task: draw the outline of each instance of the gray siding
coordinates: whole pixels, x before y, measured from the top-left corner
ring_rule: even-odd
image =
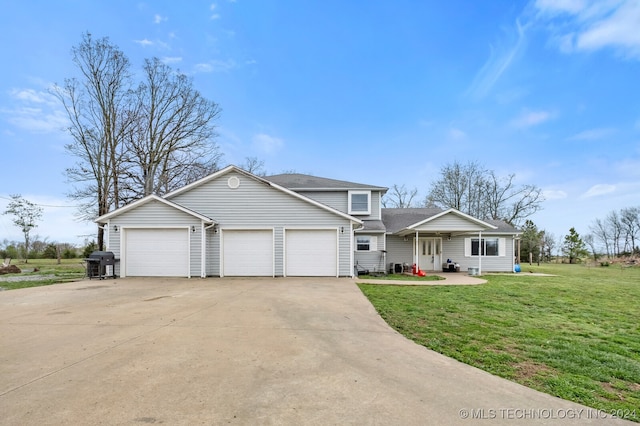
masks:
[[[346,213],[348,209],[348,200],[346,191],[299,191],[300,194],[326,205],[335,209],[342,212]]]
[[[387,269],[391,263],[396,263],[412,265],[414,263],[412,242],[413,238],[408,238],[408,241],[404,241],[404,237],[402,237],[391,235],[386,235],[387,259]]]
[[[187,227],[196,226],[196,233],[190,232],[190,275],[198,278],[201,274],[201,256],[202,252],[201,225],[201,221],[195,217],[189,214],[166,205],[158,201],[153,200],[136,208],[127,211],[111,219],[109,225],[109,235],[107,247],[107,251],[112,251],[117,259],[120,259],[121,251],[121,244],[122,227],[133,228],[157,228],[183,226]],[[118,262],[116,266],[116,274],[120,276],[120,266]],[[116,225],[120,228],[118,232],[113,231]]]
[[[441,257],[443,263],[448,259],[459,264],[461,272],[467,272],[469,267],[478,267],[478,256],[465,256],[465,239],[474,236],[461,236],[457,237],[453,237],[450,241],[443,237]],[[513,270],[514,252],[514,242],[512,236],[508,235],[492,235],[483,233],[483,238],[494,238],[496,237],[505,239],[505,256],[482,256],[482,272],[510,272]],[[413,246],[413,237],[409,237],[407,242],[402,237],[387,235],[387,269],[390,263],[407,263],[410,265],[414,263]]]
[[[365,233],[361,234],[356,234],[356,236],[361,235],[368,235],[377,237],[377,245],[376,250],[368,252],[360,251],[356,251],[355,238],[354,239],[354,263],[364,268],[374,272],[383,272],[388,269],[386,255],[384,251],[386,246],[386,238],[385,234],[379,233]]]
[[[514,243],[513,237],[509,235],[493,235],[483,233],[481,238],[504,238],[505,242],[505,256],[482,256],[481,265],[482,272],[513,272],[513,266],[515,262]],[[478,267],[479,261],[478,256],[464,256],[464,239],[467,238],[477,238],[477,235],[475,236],[460,237],[461,254],[459,262],[457,257],[456,260],[461,266],[461,271],[467,271],[469,267]]]
[[[238,173],[230,172],[214,180],[172,197],[172,201],[216,220],[221,229],[274,229],[275,241],[275,273],[279,276],[283,275],[284,269],[283,261],[284,255],[283,228],[311,229],[318,228],[344,229],[344,233],[339,233],[339,276],[351,276],[351,252],[350,221],[331,212]],[[216,277],[220,274],[219,262],[220,254],[218,233],[208,245],[210,251],[206,256],[211,258],[207,266],[207,271]],[[237,189],[231,189],[227,184],[228,179],[233,176],[237,177],[241,183]]]
[[[435,231],[439,232],[458,231],[474,231],[485,229],[467,219],[456,215],[457,214],[450,213],[428,222],[416,228],[417,230],[424,231]]]
[[[322,203],[342,212],[348,213],[348,191],[344,190],[343,191],[337,190],[335,191],[299,191],[300,194]],[[381,195],[379,191],[371,191],[371,215],[353,215],[362,220],[380,220],[381,218],[380,210],[381,204]]]

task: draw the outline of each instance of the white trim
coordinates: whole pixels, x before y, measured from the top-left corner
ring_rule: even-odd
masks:
[[[191,278],[191,225],[155,226],[143,226],[133,225],[129,226],[123,225],[119,225],[118,233],[120,233],[120,277],[123,278],[127,277],[126,272],[126,264],[127,230],[143,229],[145,230],[156,229],[160,230],[163,229],[185,229],[188,235],[187,254],[187,278]]]
[[[497,229],[497,227],[481,220],[461,212],[455,209],[451,208],[446,210],[428,218],[413,224],[406,227],[406,229],[414,229],[424,224],[432,221],[448,214],[453,214],[472,222],[476,224],[487,228],[488,229]]]
[[[252,174],[235,166],[231,165],[219,171],[165,195],[164,198],[169,199],[177,195],[187,191],[193,188],[215,179],[233,171],[271,187],[322,209],[359,224],[364,223],[359,219],[338,210],[316,201],[310,198],[260,177]]]
[[[276,231],[274,227],[244,227],[230,226],[232,227],[219,228],[218,234],[220,239],[219,246],[220,247],[219,254],[219,274],[221,278],[225,276],[224,265],[225,241],[223,232],[228,231],[232,232],[237,231],[266,231],[271,232],[272,255],[271,258],[271,277],[275,277],[276,271],[275,272],[276,247],[275,243],[276,237]]]
[[[96,218],[93,222],[100,223],[104,223],[112,218],[120,215],[128,211],[153,201],[159,202],[193,216],[207,223],[216,223],[214,220],[201,214],[170,201],[152,194],[120,208]]]
[[[282,276],[287,278],[287,231],[331,231],[335,230],[336,234],[336,266],[335,277],[339,277],[340,271],[340,226],[336,227],[328,226],[313,227],[305,226],[290,226],[288,227],[283,227],[283,232],[282,243],[283,247],[282,256],[282,263],[283,267]],[[351,253],[351,258],[353,258],[353,253]]]
[[[377,241],[378,237],[374,235],[366,234],[357,234],[353,236],[353,240],[355,241],[355,251],[360,253],[364,253],[378,251],[378,243]],[[369,249],[367,250],[359,250],[358,247],[358,238],[368,238],[369,240]]]
[[[351,215],[371,215],[371,210],[372,198],[371,191],[367,190],[348,190],[348,213]],[[367,211],[354,211],[352,208],[352,195],[367,195]]]
[[[205,223],[201,221],[201,272],[200,277],[205,279],[206,275],[206,232]]]

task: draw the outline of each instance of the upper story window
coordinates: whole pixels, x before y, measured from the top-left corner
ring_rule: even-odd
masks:
[[[349,203],[348,207],[349,209],[348,213],[355,215],[371,215],[371,191],[349,191]]]

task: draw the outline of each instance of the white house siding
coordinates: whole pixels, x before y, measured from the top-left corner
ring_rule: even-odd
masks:
[[[201,221],[193,216],[171,207],[158,201],[151,201],[134,209],[129,210],[111,219],[109,229],[109,239],[107,247],[107,251],[112,251],[117,259],[121,259],[121,244],[122,228],[142,228],[187,227],[196,226],[196,232],[191,232],[189,245],[190,249],[190,257],[189,268],[191,277],[197,277],[201,275]],[[120,265],[118,261],[116,268],[116,274],[120,276]],[[119,228],[118,232],[113,231],[116,224]],[[167,263],[173,260],[167,259]]]
[[[325,229],[331,228],[339,230],[344,226],[344,232],[339,232],[339,276],[351,276],[351,252],[350,221],[324,209],[236,172],[231,172],[172,197],[172,201],[215,220],[221,229],[262,229],[269,228],[274,230],[275,275],[279,276],[283,275],[284,242],[283,235],[283,228],[295,228],[308,229],[312,228]],[[215,276],[219,275],[219,264],[213,261],[207,269]],[[227,183],[232,176],[240,180],[239,188],[231,189]],[[215,251],[217,237],[214,237],[213,251],[206,256],[220,256]]]
[[[369,235],[377,238],[376,250],[367,252],[365,251],[356,251],[356,245],[354,240],[354,263],[358,264],[360,267],[374,271],[386,271],[388,268],[388,260],[382,250],[386,250],[386,239],[384,233],[371,233],[369,234],[356,234],[356,238],[359,235]]]
[[[477,234],[469,234],[464,236],[453,236],[450,241],[446,238],[442,238],[442,248],[441,257],[443,264],[448,258],[460,265],[460,271],[467,272],[469,267],[478,267],[478,256],[465,256],[465,238],[477,238]],[[514,245],[512,235],[499,235],[483,233],[483,238],[504,238],[505,244],[505,256],[483,256],[481,264],[483,272],[512,272],[514,256]],[[406,242],[403,237],[387,235],[386,239],[387,243],[387,269],[390,263],[407,263],[410,265],[414,263],[414,258],[413,237],[410,236]],[[442,269],[438,268],[435,270],[439,271]]]
[[[475,231],[483,229],[482,227],[464,218],[452,213],[449,213],[426,223],[416,228],[416,230],[423,231],[443,232],[454,231],[460,232],[461,231]]]
[[[348,190],[337,190],[335,191],[299,191],[299,193],[308,197],[342,212],[347,213],[348,211]],[[380,207],[381,200],[380,191],[371,191],[371,196],[370,200],[371,204],[371,215],[353,215],[356,217],[363,220],[381,220],[381,214]]]
[[[486,233],[482,233],[482,238],[504,238],[504,256],[483,256],[481,260],[481,268],[483,272],[513,272],[513,266],[515,261],[514,242],[512,235],[498,235]],[[479,236],[477,235],[469,235],[459,238],[459,248],[461,255],[456,257],[455,261],[459,263],[461,267],[461,271],[467,271],[469,267],[478,267],[478,256],[465,256],[465,248],[464,246],[466,238],[476,238]]]
[[[398,263],[402,264],[406,263],[410,265],[414,263],[413,252],[412,238],[408,238],[406,242],[403,237],[392,235],[386,235],[387,259],[387,269],[391,263],[397,264]]]
[[[348,202],[347,191],[297,191],[298,193],[335,209],[342,212],[348,212]]]

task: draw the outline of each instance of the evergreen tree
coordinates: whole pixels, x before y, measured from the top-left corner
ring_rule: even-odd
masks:
[[[588,256],[589,253],[584,242],[579,235],[573,226],[570,230],[568,235],[565,235],[563,245],[563,251],[565,255],[569,257],[569,264],[577,263],[575,262],[580,259],[580,257]]]

